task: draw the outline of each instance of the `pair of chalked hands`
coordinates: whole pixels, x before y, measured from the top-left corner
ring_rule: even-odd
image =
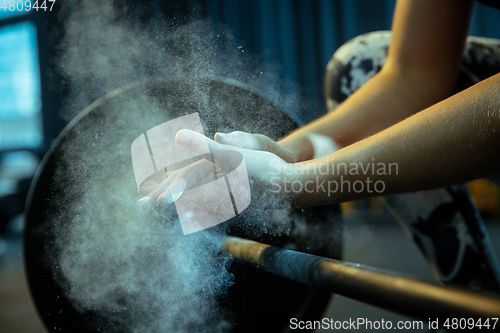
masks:
[[[297,159],[293,152],[283,147],[269,137],[259,134],[252,134],[238,131],[227,134],[217,133],[212,140],[197,132],[185,129],[176,133],[175,140],[180,146],[190,152],[197,152],[200,146],[207,145],[212,154],[224,151],[236,151],[242,155],[249,179],[252,201],[259,200],[263,193],[273,192],[277,200],[286,201],[288,194],[278,190],[278,185],[290,177],[293,164]],[[154,204],[167,205],[174,203],[181,197],[183,193],[197,186],[209,178],[225,172],[225,165],[232,164],[224,160],[232,158],[230,154],[219,154],[216,163],[208,159],[201,159],[180,169],[167,173],[165,178],[162,182],[149,181],[143,184],[139,190],[140,194],[145,196],[137,202],[142,206]]]

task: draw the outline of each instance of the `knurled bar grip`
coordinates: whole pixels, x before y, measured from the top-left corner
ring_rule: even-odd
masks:
[[[327,258],[271,246],[257,242],[234,237],[226,237],[223,242],[222,250],[233,256],[237,261],[254,266],[270,273],[308,285],[318,287],[330,292],[413,317],[422,319],[437,318],[500,318],[500,298],[492,297],[464,290],[456,289],[397,275],[366,266]]]

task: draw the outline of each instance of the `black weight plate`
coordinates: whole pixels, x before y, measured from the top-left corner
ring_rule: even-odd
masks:
[[[218,131],[244,130],[267,135],[276,140],[297,127],[293,121],[272,103],[247,87],[235,82],[216,79],[187,79],[180,80],[159,79],[131,84],[113,91],[95,102],[76,117],[56,140],[42,162],[31,188],[26,211],[26,227],[24,237],[26,272],[34,302],[47,328],[52,332],[82,332],[97,331],[126,332],[132,329],[127,323],[134,316],[133,310],[118,312],[103,311],[77,306],[70,296],[70,286],[59,265],[60,245],[57,238],[62,234],[70,232],[74,211],[71,207],[85,196],[78,189],[84,188],[87,180],[96,182],[107,173],[123,173],[121,177],[131,182],[123,184],[122,191],[136,191],[129,147],[135,138],[150,128],[174,118],[196,112],[200,114],[206,136],[211,137]],[[330,294],[260,271],[232,263],[229,270],[234,273],[234,285],[216,299],[232,325],[233,332],[286,331],[291,317],[313,320],[320,316],[330,298]],[[286,246],[307,252],[339,258],[341,253],[341,237],[331,238],[333,244],[308,242],[308,231],[303,229],[297,238],[286,234],[278,235],[258,233],[239,227],[241,221],[229,221],[230,234],[249,238],[275,245]],[[341,224],[331,225],[338,217],[338,207],[319,208],[292,213],[292,219],[297,218],[323,234],[337,228],[336,234],[341,234]],[[116,198],[109,198],[109,216],[113,216]],[[67,158],[68,151],[78,157],[75,162]],[[256,218],[250,213],[246,218]],[[85,152],[85,156],[80,156],[78,152]],[[140,313],[135,315],[156,316]],[[136,209],[133,202],[130,209]],[[114,267],[106,267],[112,272]]]

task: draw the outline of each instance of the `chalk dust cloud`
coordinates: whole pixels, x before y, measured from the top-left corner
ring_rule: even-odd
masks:
[[[168,209],[141,212],[135,205],[138,196],[130,166],[130,142],[123,139],[125,133],[165,121],[154,112],[147,111],[164,108],[146,95],[121,105],[110,105],[110,113],[97,115],[92,126],[78,125],[75,136],[63,148],[64,156],[57,170],[57,180],[64,191],[59,197],[63,213],[54,217],[58,226],[56,242],[59,250],[56,264],[62,273],[58,278],[75,306],[82,312],[96,312],[109,317],[110,324],[99,331],[162,332],[225,332],[231,330],[231,315],[219,309],[217,301],[233,283],[233,275],[227,271],[232,259],[218,251],[224,228],[183,236],[175,213]],[[66,23],[59,66],[69,87],[69,95],[62,114],[68,121],[102,95],[129,83],[158,77],[179,78],[192,83],[186,93],[201,107],[208,106],[210,95],[205,86],[197,84],[199,78],[228,77],[266,89],[265,96],[277,101],[283,99],[276,89],[270,89],[269,81],[279,88],[280,83],[273,74],[264,75],[255,68],[254,59],[244,53],[227,30],[206,21],[197,21],[178,26],[160,27],[130,20],[127,7],[111,1],[66,1],[61,11]],[[253,211],[254,221],[247,229],[255,234],[287,232],[288,227],[283,225],[288,213],[271,211],[262,206],[262,211]],[[253,128],[270,124],[259,124],[259,114],[249,114],[246,119],[229,119],[242,131],[250,121]],[[293,95],[286,98],[293,102]]]

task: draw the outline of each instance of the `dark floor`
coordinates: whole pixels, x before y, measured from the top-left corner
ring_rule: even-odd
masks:
[[[403,231],[395,221],[388,217],[378,223],[367,223],[360,219],[355,219],[346,223],[344,261],[355,262],[402,273],[421,279],[433,281],[433,276],[426,262],[415,245]],[[371,321],[390,320],[395,326],[398,321],[412,321],[416,319],[403,316],[340,296],[336,295],[323,315],[323,318],[331,318],[342,321],[351,319],[364,318]],[[490,219],[486,224],[489,233],[496,253],[500,258],[500,219]],[[412,329],[404,330],[404,332],[430,332],[425,325],[425,330]],[[378,330],[364,330],[364,332],[382,332]],[[334,330],[340,332],[347,330]],[[428,326],[428,321],[423,323]]]
[[[31,333],[46,332],[40,320],[37,315],[28,290],[23,270],[23,262],[21,252],[22,249],[19,237],[7,240],[7,252],[2,258],[0,265],[0,332],[5,333]]]
[[[414,245],[403,232],[397,224],[389,219],[384,218],[385,221],[368,223],[362,218],[351,218],[346,224],[344,260],[406,273],[419,278],[432,280],[432,276],[430,270]],[[31,301],[24,277],[20,241],[10,239],[8,243],[8,253],[4,255],[0,267],[0,333],[12,333],[45,332]],[[414,320],[336,295],[325,312],[323,317],[340,321],[359,318],[366,318],[371,321],[390,320],[395,323],[399,320]],[[489,222],[487,226],[497,253],[500,253],[500,221],[494,220]],[[429,330],[406,330],[410,332],[420,332]]]

